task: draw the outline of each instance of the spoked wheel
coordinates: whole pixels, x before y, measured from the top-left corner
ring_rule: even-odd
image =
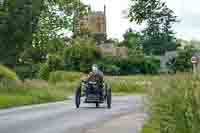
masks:
[[[80,107],[81,99],[81,89],[79,88],[77,88],[75,96],[75,100],[76,108],[79,108]]]
[[[107,89],[107,108],[110,109],[111,108],[112,100],[112,94],[111,89]]]

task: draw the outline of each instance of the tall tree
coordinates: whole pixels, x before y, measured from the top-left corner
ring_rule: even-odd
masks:
[[[147,26],[143,31],[142,43],[144,51],[147,54],[155,54],[159,55],[163,54],[168,51],[175,50],[176,50],[177,46],[176,39],[174,35],[174,33],[172,29],[173,24],[177,22],[177,18],[172,10],[168,8],[165,2],[161,2],[161,0],[131,0],[132,4],[129,11],[129,15],[130,21],[134,21],[138,24],[144,23],[144,21],[147,25]]]
[[[124,46],[131,49],[135,49],[136,50],[140,48],[140,34],[138,32],[134,32],[130,27],[130,30],[129,28],[123,36],[124,40],[122,41],[120,45]]]
[[[40,62],[46,60],[46,58],[47,54],[52,51],[52,46],[51,45],[57,44],[56,48],[57,47],[63,48],[63,43],[59,43],[64,41],[63,40],[63,35],[58,33],[64,30],[69,32],[74,30],[73,29],[75,13],[80,11],[80,15],[86,14],[87,12],[87,6],[82,3],[78,0],[43,0],[42,7],[37,25],[37,32],[33,33],[32,48],[28,49],[23,53],[21,58],[26,62],[28,61],[32,61],[35,63]],[[56,39],[58,43],[54,43]],[[26,55],[30,53],[32,55]],[[49,48],[51,48],[51,49],[49,52]]]
[[[31,46],[32,36],[35,26],[37,22],[37,16],[39,15],[41,0],[33,0],[35,1],[29,0],[5,0],[4,5],[1,7],[0,20],[0,62],[7,65],[11,67],[15,67],[18,60],[19,55],[26,47]]]

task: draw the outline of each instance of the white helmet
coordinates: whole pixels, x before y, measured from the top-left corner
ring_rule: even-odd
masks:
[[[97,72],[98,70],[98,66],[95,64],[92,65],[92,70],[93,72]]]

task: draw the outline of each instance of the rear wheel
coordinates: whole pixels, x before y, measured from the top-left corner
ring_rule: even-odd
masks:
[[[112,100],[112,94],[111,89],[108,89],[107,92],[107,108],[110,109],[111,108]]]
[[[79,88],[77,88],[75,96],[75,100],[76,108],[79,108],[80,107],[81,99],[81,89]]]

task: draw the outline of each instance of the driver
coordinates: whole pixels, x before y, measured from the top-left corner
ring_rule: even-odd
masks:
[[[103,78],[104,76],[103,72],[99,70],[98,66],[95,64],[93,65],[92,66],[92,72],[90,72],[87,78],[88,81],[93,81],[99,83],[97,84],[101,84],[103,82]]]
[[[99,89],[98,90],[101,97],[101,100],[103,100],[103,94],[102,90],[103,86],[103,79],[104,75],[102,71],[101,72],[96,64],[95,64],[93,65],[92,66],[92,72],[90,72],[86,80],[89,81],[96,82]]]

